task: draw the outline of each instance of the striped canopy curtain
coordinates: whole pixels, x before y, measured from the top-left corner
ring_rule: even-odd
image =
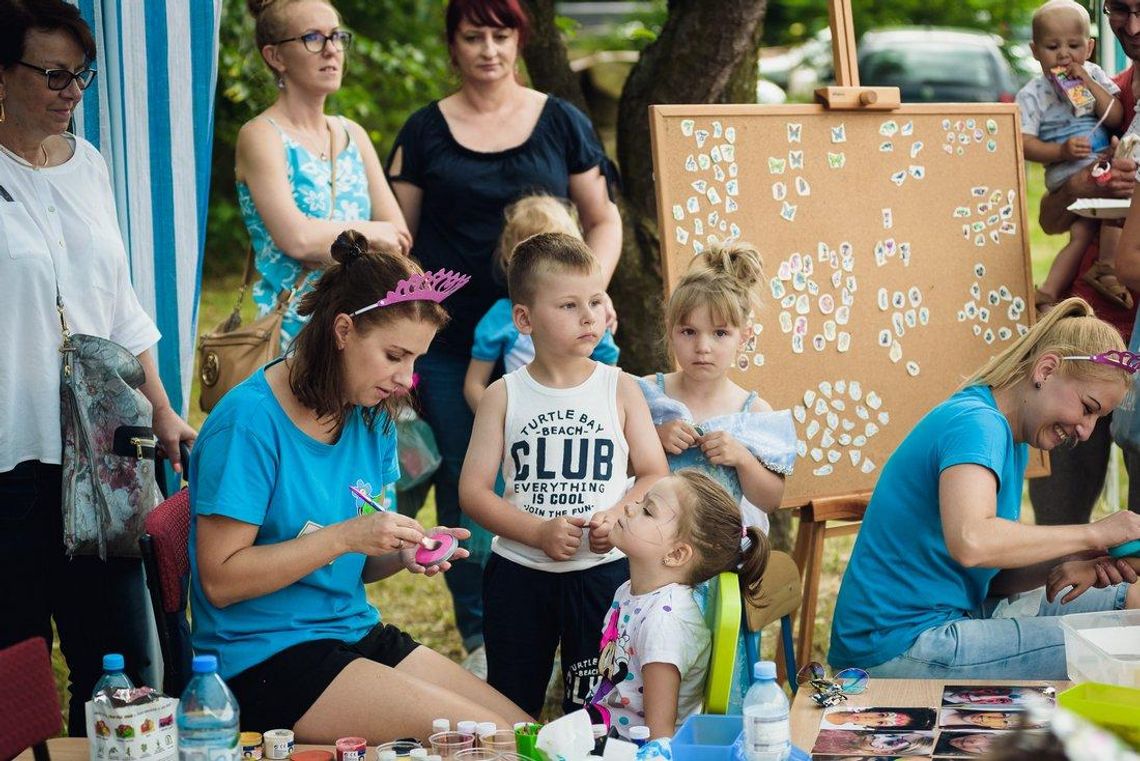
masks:
[[[96,35],[98,73],[75,115],[75,132],[94,144],[106,159],[115,193],[119,223],[129,256],[132,281],[143,308],[153,317],[163,336],[156,348],[159,371],[174,409],[186,415],[193,372],[198,302],[208,206],[221,0],[73,0]]]

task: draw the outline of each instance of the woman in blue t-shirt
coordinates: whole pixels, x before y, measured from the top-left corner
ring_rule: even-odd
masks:
[[[491,720],[504,727],[527,718],[519,708],[457,665],[386,623],[367,601],[364,585],[403,570],[430,575],[449,569],[447,561],[424,569],[414,557],[425,530],[411,518],[369,507],[399,475],[393,418],[411,385],[413,366],[448,318],[438,303],[456,284],[425,277],[408,257],[368,251],[364,235],[348,230],[332,245],[333,264],[301,302],[300,313],[309,317],[291,351],[230,391],[208,417],[191,456],[191,583],[194,649],[218,655],[221,671],[242,706],[242,729],[291,728],[302,742],[333,743],[338,737],[363,735],[373,742],[407,736],[426,737],[433,718]],[[446,529],[458,539],[470,536],[464,529]]]
[[[1019,522],[1029,445],[1046,451],[1086,440],[1096,423],[1121,403],[1135,366],[1090,361],[1090,355],[1125,349],[1117,329],[1097,319],[1086,302],[1073,298],[1060,303],[1022,337],[976,372],[958,392],[926,414],[887,461],[873,494],[836,603],[829,659],[834,667],[869,667],[876,676],[908,678],[1067,679],[1063,636],[1056,616],[1078,612],[1140,607],[1139,560],[1112,560],[1105,549],[1140,537],[1140,515],[1124,511],[1085,526],[1036,526]],[[1005,598],[1045,586],[1045,594]]]
[[[476,324],[497,300],[506,296],[505,284],[494,279],[493,257],[508,204],[535,192],[570,200],[576,207],[586,241],[600,263],[607,283],[618,264],[622,238],[621,219],[608,191],[607,178],[614,173],[587,117],[572,104],[521,85],[516,66],[530,27],[518,0],[450,0],[446,13],[446,33],[451,60],[462,84],[456,92],[413,113],[398,135],[387,167],[393,190],[415,239],[412,254],[428,268],[445,267],[470,273],[472,284],[448,304],[453,318],[419,366],[421,383],[417,389],[427,421],[435,433],[443,461],[435,477],[435,500],[441,521],[459,522],[458,479],[471,433],[473,415],[462,394]],[[453,598],[458,627],[468,652],[482,647],[482,553],[477,552],[471,560],[459,563],[446,579]],[[463,521],[477,535],[473,544],[489,550],[489,535],[472,522]],[[614,310],[607,300],[607,327],[615,327]]]

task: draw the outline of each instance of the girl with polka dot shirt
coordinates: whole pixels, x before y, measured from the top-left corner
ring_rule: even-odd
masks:
[[[768,537],[755,526],[744,527],[739,504],[720,484],[696,469],[683,469],[656,483],[641,502],[619,505],[595,515],[591,523],[591,542],[604,542],[623,551],[630,561],[630,580],[619,587],[603,623],[598,684],[587,706],[597,723],[607,723],[612,734],[628,739],[631,726],[648,725],[651,738],[670,737],[687,716],[700,711],[711,648],[710,634],[692,589],[723,571],[737,571],[742,588],[752,591],[758,585],[769,556]]]

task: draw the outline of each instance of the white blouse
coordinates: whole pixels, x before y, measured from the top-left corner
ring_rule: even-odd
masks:
[[[60,404],[61,331],[55,304],[56,272],[70,331],[111,339],[137,356],[155,344],[161,335],[152,319],[144,312],[131,285],[127,256],[118,225],[107,167],[100,153],[87,140],[66,134],[75,147],[72,158],[58,166],[36,170],[0,151],[0,184],[14,200],[8,203],[0,194],[0,431],[0,474],[29,459],[58,465],[62,455]]]

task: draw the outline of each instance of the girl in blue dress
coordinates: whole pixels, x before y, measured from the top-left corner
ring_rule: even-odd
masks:
[[[368,135],[360,125],[348,119],[324,114],[325,98],[339,90],[352,35],[341,27],[339,12],[325,0],[247,0],[256,22],[256,43],[280,90],[275,102],[239,130],[235,170],[239,206],[249,234],[259,278],[254,284],[251,295],[263,316],[294,290],[282,325],[280,351],[284,351],[306,320],[296,312],[302,296],[312,289],[323,268],[333,263],[328,253],[333,240],[346,229],[358,230],[379,250],[408,253],[412,239]]]
[[[795,455],[795,428],[790,410],[775,411],[753,390],[744,389],[728,376],[748,336],[747,326],[763,274],[758,251],[748,244],[736,243],[709,249],[696,257],[669,299],[665,314],[667,345],[678,370],[646,377],[639,380],[672,471],[695,467],[721,484],[741,506],[744,523],[768,532],[768,513],[780,508],[786,476],[791,474]],[[751,665],[745,662],[743,640],[739,641],[729,710],[738,712]],[[695,588],[699,605],[706,607],[708,584]]]

